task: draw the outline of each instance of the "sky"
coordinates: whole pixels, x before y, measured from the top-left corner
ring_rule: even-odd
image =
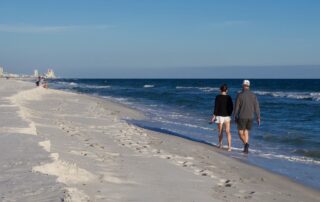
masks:
[[[223,78],[320,78],[320,0],[175,0],[54,0],[30,0],[26,1],[6,0],[0,0],[0,63],[7,71],[19,73],[31,73],[35,68],[44,73],[50,67],[61,77],[95,78]]]

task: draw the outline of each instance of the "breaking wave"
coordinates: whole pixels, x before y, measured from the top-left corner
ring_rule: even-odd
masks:
[[[278,97],[282,98],[297,99],[302,100],[300,99],[307,100],[320,101],[320,93],[318,92],[287,92],[277,91],[273,92],[265,91],[252,91],[258,95],[267,96]]]
[[[176,89],[192,89],[199,90],[205,92],[210,92],[219,91],[219,88],[209,87],[197,87],[181,86],[176,86]]]
[[[153,88],[155,86],[153,85],[149,85],[147,84],[142,87],[147,88]]]
[[[106,85],[85,85],[81,87],[96,89],[102,89],[109,88],[112,86]]]

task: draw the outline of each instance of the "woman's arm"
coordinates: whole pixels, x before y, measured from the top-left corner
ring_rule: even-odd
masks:
[[[218,96],[216,96],[215,101],[213,115],[211,119],[210,123],[213,123],[215,120],[218,110],[218,103],[219,105],[218,100]]]

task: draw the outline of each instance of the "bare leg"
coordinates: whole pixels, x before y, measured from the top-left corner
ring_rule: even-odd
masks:
[[[243,143],[249,143],[249,131],[248,130],[244,130],[244,131],[245,142]]]
[[[240,139],[241,139],[244,145],[244,149],[243,152],[247,154],[248,153],[249,143],[248,145],[249,139],[249,131],[245,129],[241,130],[238,130]]]
[[[225,122],[225,127],[227,136],[228,146],[228,151],[231,151],[231,137],[230,126],[230,122]]]
[[[219,142],[219,148],[222,148],[222,144],[223,134],[223,124],[221,123],[219,123],[217,124],[218,128]]]
[[[238,133],[240,138],[244,145],[246,143],[245,134],[244,136],[245,130],[238,130]]]

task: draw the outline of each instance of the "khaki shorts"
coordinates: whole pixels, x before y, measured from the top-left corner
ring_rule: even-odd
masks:
[[[238,130],[251,130],[253,123],[253,119],[238,119],[237,122]]]

